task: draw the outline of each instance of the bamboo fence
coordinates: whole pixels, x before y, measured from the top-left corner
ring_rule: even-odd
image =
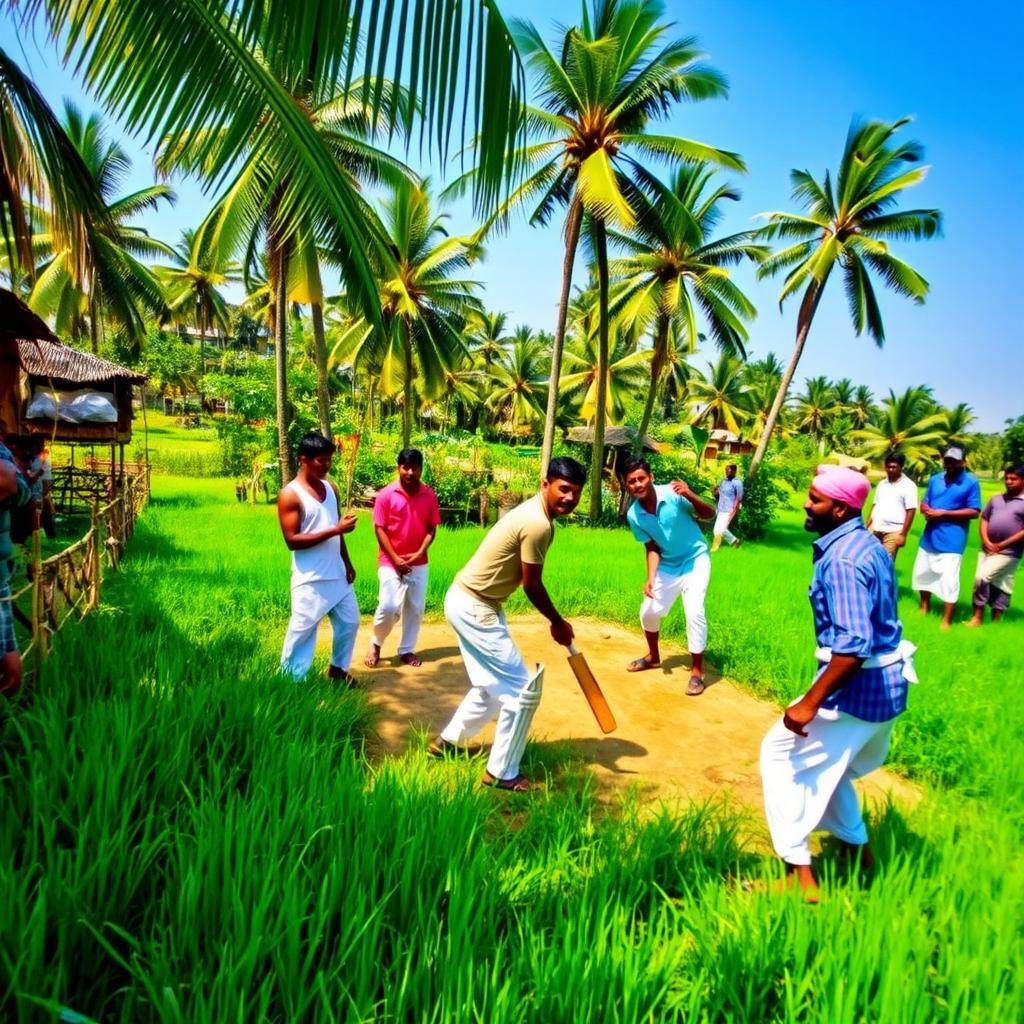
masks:
[[[53,637],[71,616],[80,618],[99,607],[104,569],[117,571],[126,545],[134,531],[136,521],[149,499],[150,485],[148,470],[144,466],[141,473],[126,478],[124,486],[113,499],[103,504],[97,500],[93,503],[90,528],[77,542],[50,558],[41,560],[39,531],[33,535],[32,558],[28,565],[28,582],[2,600],[10,601],[14,618],[29,634],[28,642],[20,645],[25,674],[38,671],[41,664],[49,655]]]

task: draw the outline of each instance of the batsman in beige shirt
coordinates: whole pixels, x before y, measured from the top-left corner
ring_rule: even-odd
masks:
[[[540,492],[511,511],[490,530],[475,553],[455,579],[445,598],[445,616],[456,634],[471,687],[446,727],[428,749],[436,757],[467,749],[461,746],[497,716],[495,735],[483,784],[521,792],[530,785],[519,769],[531,721],[540,699],[543,674],[541,665],[531,674],[510,635],[502,604],[521,586],[532,604],[551,622],[551,636],[559,645],[568,646],[574,637],[571,625],[557,612],[542,581],[543,565],[554,536],[554,520],[575,510],[586,478],[585,468],[574,459],[560,458],[551,461]]]

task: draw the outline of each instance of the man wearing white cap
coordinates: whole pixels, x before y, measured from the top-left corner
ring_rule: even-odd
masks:
[[[897,593],[893,564],[879,541],[866,529],[860,514],[871,487],[863,475],[844,466],[819,466],[804,507],[807,531],[820,534],[813,544],[814,569],[809,595],[815,623],[817,673],[808,691],[787,708],[781,721],[771,728],[762,742],[760,760],[766,815],[774,849],[786,866],[786,884],[800,887],[808,901],[817,902],[817,883],[811,867],[810,834],[817,830],[829,830],[866,867],[872,864],[866,828],[852,781],[878,768],[885,761],[895,718],[906,709],[907,683],[915,680],[912,661],[914,646],[903,639],[897,612]]]
[[[914,565],[912,586],[920,594],[920,613],[927,614],[930,610],[933,593],[944,603],[942,629],[950,628],[960,589],[960,572],[962,557],[966,547],[970,521],[978,517],[982,507],[979,481],[965,470],[965,452],[960,446],[948,446],[943,457],[944,471],[931,477],[920,507],[926,523]]]

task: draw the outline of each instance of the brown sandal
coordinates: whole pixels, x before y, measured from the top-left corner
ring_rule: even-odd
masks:
[[[627,671],[632,672],[640,672],[660,667],[660,661],[656,662],[652,661],[645,656],[634,660],[627,665]]]
[[[379,664],[380,658],[380,649],[376,644],[372,644],[370,649],[366,655],[363,663],[369,668],[375,668]]]
[[[530,790],[531,786],[529,781],[522,773],[511,779],[497,779],[488,773],[483,776],[482,781],[482,785],[492,788],[505,791],[518,792],[526,792]]]
[[[423,663],[412,651],[399,656],[399,659],[402,664],[414,667],[420,667]]]
[[[702,694],[705,690],[706,686],[703,678],[694,674],[690,677],[686,691],[686,695],[691,696],[697,696]]]

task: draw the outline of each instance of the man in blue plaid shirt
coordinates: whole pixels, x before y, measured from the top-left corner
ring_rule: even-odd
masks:
[[[820,534],[813,544],[814,571],[809,596],[814,618],[819,672],[807,693],[789,707],[761,744],[761,766],[766,814],[774,848],[786,865],[788,882],[798,884],[810,901],[817,900],[817,884],[811,867],[810,834],[819,829],[831,832],[867,867],[871,862],[868,838],[853,780],[878,768],[885,761],[895,718],[906,709],[908,681],[916,681],[912,665],[913,645],[903,640],[897,609],[897,592],[893,564],[880,542],[865,527],[860,514],[871,486],[863,475],[846,467],[820,465],[805,505],[806,530]]]

